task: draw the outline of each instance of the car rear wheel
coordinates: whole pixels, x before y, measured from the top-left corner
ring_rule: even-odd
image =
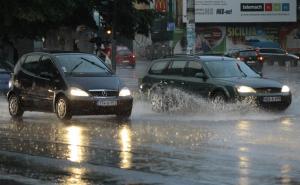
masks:
[[[62,120],[69,120],[73,117],[72,116],[70,109],[69,101],[64,97],[62,96],[58,98],[55,104],[56,107],[55,108],[57,117]]]
[[[9,105],[9,111],[10,115],[14,118],[21,118],[23,115],[24,111],[21,105],[20,99],[16,94],[15,96],[14,94],[9,97],[8,107]]]

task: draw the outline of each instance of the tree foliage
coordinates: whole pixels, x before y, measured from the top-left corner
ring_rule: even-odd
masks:
[[[8,35],[16,37],[29,37],[31,38],[42,35],[50,29],[54,29],[61,26],[67,26],[76,27],[77,25],[84,24],[90,27],[96,27],[93,17],[93,10],[99,10],[103,16],[108,25],[112,25],[114,22],[116,32],[129,38],[133,38],[135,32],[139,32],[137,33],[147,34],[154,14],[151,10],[137,10],[133,7],[135,2],[148,4],[150,0],[10,0],[8,1],[0,1],[0,31],[1,29],[0,37],[4,35]]]

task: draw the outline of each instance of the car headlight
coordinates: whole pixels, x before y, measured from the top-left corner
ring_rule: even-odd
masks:
[[[290,88],[288,86],[284,85],[281,90],[282,93],[286,93],[290,92]]]
[[[87,97],[90,95],[88,93],[78,88],[72,87],[70,90],[70,94],[73,96]]]
[[[237,89],[238,92],[241,93],[256,93],[256,92],[253,88],[246,86],[238,86]]]
[[[123,96],[122,97],[126,96],[130,96],[131,94],[130,90],[126,87],[125,87],[121,89],[119,93],[119,96]]]
[[[12,82],[13,81],[9,80],[8,85],[9,89],[13,88],[12,87]]]

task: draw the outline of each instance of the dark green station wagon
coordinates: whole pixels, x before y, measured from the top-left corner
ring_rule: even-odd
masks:
[[[170,88],[178,89],[188,93],[196,95],[206,99],[224,103],[229,102],[233,103],[247,99],[251,99],[260,107],[269,109],[284,110],[291,104],[292,96],[288,86],[276,81],[262,77],[262,75],[254,71],[248,66],[244,62],[231,58],[219,56],[202,56],[180,55],[153,61],[147,73],[140,84],[140,89],[141,91],[150,95],[152,105],[154,110],[163,111],[168,111],[170,99],[165,92]],[[159,100],[156,99],[160,96]]]

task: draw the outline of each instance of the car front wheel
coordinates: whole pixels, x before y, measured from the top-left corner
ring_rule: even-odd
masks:
[[[58,98],[55,104],[56,107],[55,108],[57,117],[62,120],[70,120],[72,118],[72,114],[71,114],[69,102],[66,97],[65,99],[65,97],[62,97],[64,96]]]
[[[10,115],[14,118],[21,118],[23,115],[24,111],[21,105],[20,99],[16,94],[15,96],[14,94],[10,96],[8,104],[9,108],[9,111]]]

